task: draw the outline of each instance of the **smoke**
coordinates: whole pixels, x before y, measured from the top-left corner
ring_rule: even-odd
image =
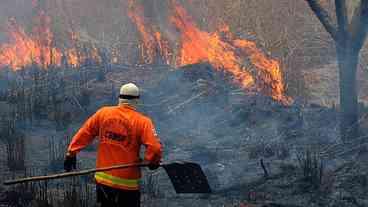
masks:
[[[6,25],[8,20],[13,17],[24,23],[29,23],[29,19],[32,15],[32,5],[31,1],[27,0],[2,0],[0,4],[0,42],[5,41],[7,38],[7,29]]]
[[[233,84],[229,75],[216,70],[210,64],[203,63],[185,66],[180,69],[162,73],[160,81],[156,82],[156,76],[146,73],[157,83],[151,85],[139,80],[138,85],[143,88],[142,101],[139,109],[150,116],[155,122],[158,133],[165,147],[165,160],[190,160],[201,164],[209,178],[211,185],[215,188],[220,189],[243,181],[238,176],[246,178],[243,170],[248,168],[255,162],[243,162],[247,159],[250,145],[258,146],[262,143],[276,143],[280,141],[277,137],[281,128],[285,122],[282,114],[284,107],[268,97],[257,94],[247,94],[238,86]],[[160,69],[153,67],[152,73],[158,73]]]
[[[240,174],[239,166],[244,166],[245,163],[239,164],[240,160],[247,156],[245,152],[241,151],[229,150],[241,145],[241,143],[250,139],[256,140],[259,131],[266,135],[276,134],[280,121],[274,121],[272,116],[268,121],[262,120],[262,124],[267,123],[270,127],[255,126],[261,123],[260,119],[270,116],[269,110],[257,109],[255,102],[261,100],[260,105],[268,106],[274,104],[278,107],[282,107],[268,98],[261,95],[257,96],[247,96],[240,86],[232,83],[232,77],[208,64],[199,63],[180,68],[163,71],[152,65],[153,74],[145,73],[141,74],[133,69],[132,76],[127,75],[129,79],[137,78],[146,91],[143,95],[143,103],[142,110],[151,116],[156,122],[159,133],[167,149],[166,160],[184,159],[191,160],[201,163],[207,170],[224,173],[211,173],[220,176],[225,175],[229,177],[236,172]],[[81,38],[88,42],[95,42],[103,47],[118,47],[121,51],[122,59],[131,60],[136,63],[133,57],[140,42],[140,37],[138,29],[128,14],[128,1],[116,1],[84,0],[76,1],[66,0],[61,3],[48,4],[43,8],[52,19],[54,34],[56,34],[57,44],[63,44],[63,34],[70,30],[81,33]],[[171,1],[154,0],[148,1],[136,1],[142,4],[144,9],[143,15],[148,24],[155,25],[158,31],[163,32],[173,44],[178,44],[178,31],[168,26],[168,21],[172,11],[168,8]],[[193,17],[195,22],[199,21],[205,32],[212,24],[204,25],[209,22],[201,18],[212,14],[210,9],[195,8],[194,2],[180,1]],[[160,80],[158,84],[150,87],[144,80]],[[232,178],[224,178],[222,184],[226,185],[237,181]],[[121,73],[113,73],[112,76],[119,76]],[[26,11],[17,11],[21,14],[26,14]],[[16,14],[8,14],[17,18]]]
[[[34,18],[39,10],[45,11],[52,19],[52,29],[55,35],[55,44],[63,47],[68,45],[68,37],[70,32],[80,33],[83,41],[98,43],[101,47],[112,48],[117,48],[121,51],[131,51],[135,53],[133,48],[138,46],[140,39],[136,26],[132,21],[128,15],[129,5],[129,0],[112,0],[107,2],[94,0],[82,0],[74,1],[70,0],[58,1],[49,1],[5,0],[0,3],[0,42],[6,42],[8,37],[6,24],[9,18],[15,18],[18,23],[25,28],[26,31],[31,31],[34,24]],[[146,1],[136,0],[136,4],[143,5],[145,18],[149,23],[154,24],[158,31],[162,32],[172,42],[177,42],[178,38],[177,33],[171,28],[167,27],[168,23],[168,18],[172,12],[169,10],[171,0],[158,0]],[[184,1],[179,2],[188,8],[199,21],[203,15],[196,15],[197,11],[193,9],[196,6],[191,6],[190,2]],[[133,56],[121,52],[122,58],[126,60]],[[212,12],[203,10],[201,14]]]

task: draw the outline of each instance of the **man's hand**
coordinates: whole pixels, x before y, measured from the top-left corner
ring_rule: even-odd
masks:
[[[155,170],[159,168],[160,167],[160,163],[150,163],[148,166],[149,169],[151,170]]]
[[[70,172],[72,169],[76,169],[76,157],[75,153],[74,155],[68,152],[65,157],[64,162],[64,169],[66,172]]]

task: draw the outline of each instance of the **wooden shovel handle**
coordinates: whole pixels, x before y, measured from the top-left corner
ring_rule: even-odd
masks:
[[[40,176],[29,177],[11,180],[4,181],[3,184],[6,185],[11,185],[15,184],[28,182],[35,181],[47,180],[63,178],[68,177],[83,175],[89,174],[97,172],[106,171],[117,169],[122,169],[132,167],[146,167],[150,164],[146,162],[140,162],[138,163],[133,163],[118,165],[113,166],[109,167],[98,168],[90,169],[79,171],[62,173],[50,175]]]

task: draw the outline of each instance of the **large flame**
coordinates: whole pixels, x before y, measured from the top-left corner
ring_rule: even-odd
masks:
[[[254,42],[243,39],[237,39],[230,31],[227,25],[223,25],[217,32],[211,33],[199,29],[192,17],[188,14],[186,10],[174,0],[172,0],[172,14],[169,21],[176,29],[180,34],[180,44],[175,62],[171,59],[167,58],[169,64],[176,66],[181,66],[203,62],[208,62],[218,70],[224,70],[229,73],[234,77],[234,81],[244,88],[254,88],[263,93],[272,97],[272,98],[285,104],[291,103],[291,99],[285,95],[285,91],[281,69],[278,61],[267,57],[257,46]],[[146,50],[145,54],[151,64],[154,60],[158,50],[161,54],[167,54],[174,49],[168,48],[168,44],[162,48],[162,33],[158,32],[154,30],[152,24],[148,24],[144,21],[143,12],[143,7],[132,0],[129,0],[130,6],[129,15],[137,27]],[[252,64],[252,68],[246,68],[243,63],[247,60]]]
[[[180,56],[177,63],[180,66],[202,62],[208,62],[213,65],[217,69],[225,69],[234,75],[235,79],[245,87],[251,87],[254,83],[254,79],[250,73],[243,69],[240,63],[243,60],[239,58],[233,45],[223,41],[218,33],[211,34],[200,30],[198,28],[187,14],[183,7],[176,5],[174,14],[171,18],[171,22],[177,27],[181,34],[181,42],[182,46],[180,52]]]
[[[81,50],[76,46],[80,36],[74,32],[70,34],[70,41],[74,47],[67,49],[61,49],[55,46],[54,45],[54,35],[51,29],[51,18],[45,14],[42,10],[35,19],[36,24],[31,34],[27,34],[25,30],[18,24],[14,18],[11,18],[8,22],[8,26],[9,42],[0,45],[0,67],[8,66],[15,70],[18,70],[30,65],[35,64],[44,69],[52,65],[59,66],[66,64],[73,67],[78,67],[88,59],[94,59],[97,63],[101,61],[96,46],[90,46],[88,53],[79,51]],[[33,4],[38,4],[35,0]]]
[[[0,46],[0,66],[9,66],[16,70],[20,69],[25,66],[35,63],[43,67],[46,67],[52,64],[60,63],[62,58],[62,54],[55,48],[51,46],[52,42],[52,35],[49,30],[42,31],[43,37],[42,39],[33,38],[29,36],[25,33],[24,29],[17,24],[13,18],[9,22],[9,34],[11,38],[11,43],[7,43]]]
[[[176,67],[203,62],[208,62],[217,70],[225,71],[234,77],[234,82],[247,89],[255,89],[285,104],[291,103],[291,99],[285,95],[285,88],[279,62],[269,57],[252,41],[238,38],[230,31],[228,26],[224,25],[216,31],[211,33],[200,29],[192,18],[183,7],[174,0],[170,0],[171,13],[164,31],[162,30],[151,21],[145,18],[143,5],[138,4],[135,0],[128,0],[128,15],[137,28],[141,41],[141,52],[142,62],[148,64],[161,60],[165,63]],[[37,18],[37,23],[30,35],[12,19],[9,22],[9,43],[0,45],[0,67],[9,66],[16,70],[32,64],[36,64],[44,68],[54,65],[62,66],[65,62],[69,65],[76,67],[89,60],[101,62],[98,49],[93,45],[87,48],[78,44],[79,40],[78,34],[73,31],[70,35],[71,47],[60,49],[54,45],[54,35],[51,29],[51,20],[42,10]],[[112,51],[111,62],[118,62],[118,51]],[[168,31],[177,31],[178,35],[174,35]],[[33,0],[33,6],[37,5],[38,0]]]
[[[285,92],[282,74],[280,67],[279,62],[266,56],[260,49],[258,49],[255,43],[244,39],[236,39],[229,29],[228,25],[223,25],[221,29],[214,33],[209,33],[199,29],[183,7],[174,2],[174,13],[171,18],[171,21],[181,33],[181,41],[182,45],[180,54],[179,65],[183,65],[206,61],[213,65],[217,69],[225,70],[234,76],[235,81],[240,84],[243,88],[248,88],[254,86],[263,93],[270,96],[274,99],[282,102],[286,104],[290,103],[290,98],[285,96]],[[256,69],[255,73],[249,73],[242,63],[248,59]]]

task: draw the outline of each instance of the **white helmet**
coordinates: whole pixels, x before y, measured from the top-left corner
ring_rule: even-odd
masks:
[[[120,93],[119,98],[122,99],[130,100],[133,99],[139,99],[140,95],[139,93],[139,89],[136,85],[132,83],[130,83],[122,85],[120,89]]]

